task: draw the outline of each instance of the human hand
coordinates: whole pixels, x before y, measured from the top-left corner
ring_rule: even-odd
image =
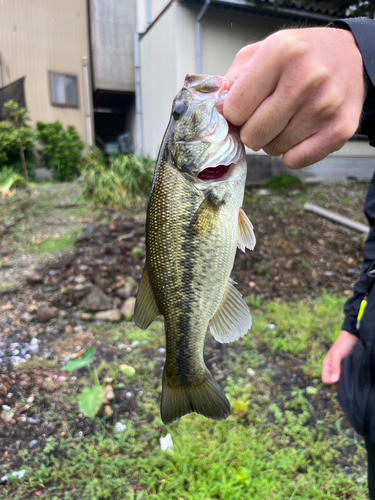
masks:
[[[263,41],[247,46],[240,50],[226,75],[236,80],[230,90],[224,104],[224,116],[233,124],[241,127],[240,135],[244,144],[254,150],[262,149],[271,156],[283,155],[283,161],[290,168],[301,168],[322,160],[329,154],[341,148],[357,130],[365,97],[365,86],[362,57],[351,32],[342,29],[328,28],[308,28],[278,31]]]
[[[358,337],[344,330],[342,330],[338,338],[328,352],[323,362],[322,382],[326,384],[333,384],[339,381],[341,374],[341,364],[352,352],[359,341]]]

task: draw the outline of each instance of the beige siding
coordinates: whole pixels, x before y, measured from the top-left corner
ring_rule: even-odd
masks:
[[[89,56],[89,48],[86,4],[86,0],[1,0],[0,5],[0,50],[3,64],[4,86],[26,75],[25,85],[27,106],[34,122],[38,120],[50,123],[59,120],[65,125],[75,125],[82,138],[86,141],[85,105],[82,66],[82,56]],[[50,98],[49,71],[77,76],[79,108],[75,109],[52,106]]]
[[[166,7],[170,4],[171,0],[136,0],[137,4],[137,17],[136,28],[138,32],[142,32],[146,30],[147,26],[147,21],[152,23],[162,12]],[[147,9],[147,5],[149,5],[149,12],[150,18],[151,19],[147,20]]]

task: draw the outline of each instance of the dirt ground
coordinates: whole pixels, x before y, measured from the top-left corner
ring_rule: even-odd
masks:
[[[86,208],[77,198],[78,188],[61,187],[61,191],[55,186],[52,196],[47,187],[37,188],[32,197],[24,200],[0,200],[0,280],[10,286],[0,289],[0,424],[0,449],[4,450],[0,471],[18,468],[17,448],[31,448],[34,439],[40,446],[49,435],[61,434],[63,419],[52,422],[45,421],[42,410],[37,416],[27,411],[34,398],[39,398],[39,408],[48,408],[51,402],[47,394],[60,390],[61,374],[59,366],[69,354],[93,343],[92,326],[101,322],[95,310],[82,308],[83,301],[94,289],[99,289],[110,301],[112,309],[121,309],[126,301],[135,295],[135,284],[139,284],[145,256],[144,212],[95,212]],[[253,300],[309,301],[326,290],[331,294],[350,296],[352,287],[359,275],[364,236],[329,221],[303,211],[303,204],[308,201],[364,223],[363,208],[367,185],[363,183],[344,182],[320,184],[308,187],[306,192],[264,196],[256,189],[246,194],[244,208],[254,226],[258,244],[253,252],[238,252],[232,275],[243,295]],[[73,248],[58,250],[51,254],[30,253],[30,248],[49,238],[56,239],[66,230],[80,232]],[[280,369],[280,380],[288,385],[287,373],[295,372],[302,386],[307,386],[298,361],[288,358]],[[209,367],[222,356],[220,346],[212,342],[207,357]],[[101,346],[98,351],[108,360],[118,356],[115,346]],[[332,404],[331,398],[325,394],[318,404],[328,412]],[[123,409],[131,415],[133,405],[129,400]],[[75,424],[86,429],[87,423],[83,419]],[[30,364],[34,360],[42,360],[45,368],[39,363]],[[64,391],[69,391],[69,385],[64,384]],[[23,369],[25,361],[29,368]]]

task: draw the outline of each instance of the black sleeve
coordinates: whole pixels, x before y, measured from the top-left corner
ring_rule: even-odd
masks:
[[[361,17],[363,18],[354,18],[335,21],[329,26],[350,30],[355,38],[357,44],[362,56],[368,85],[367,97],[364,105],[362,118],[358,132],[368,136],[371,145],[375,147],[375,20]]]
[[[375,259],[375,172],[370,184],[365,204],[365,214],[370,226],[369,234],[364,246],[364,258],[362,266],[360,280],[354,285],[354,294],[346,303],[344,308],[345,318],[342,329],[358,336],[359,333],[356,327],[358,313],[361,302],[366,293],[366,273],[372,263]]]

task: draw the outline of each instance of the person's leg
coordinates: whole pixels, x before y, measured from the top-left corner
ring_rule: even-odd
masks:
[[[366,445],[368,456],[368,483],[370,496],[370,500],[375,500],[375,442],[366,439]]]

